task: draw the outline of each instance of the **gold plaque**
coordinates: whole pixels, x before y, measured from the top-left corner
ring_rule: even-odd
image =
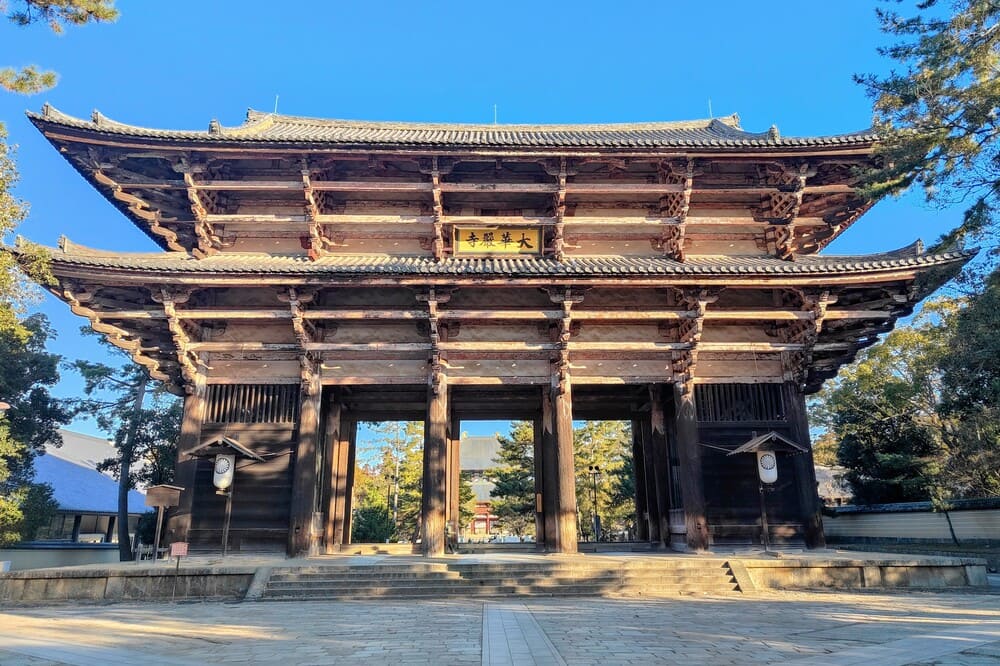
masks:
[[[461,227],[455,226],[453,230],[453,249],[455,255],[476,255],[480,256],[499,255],[540,255],[542,250],[542,235],[540,227]]]

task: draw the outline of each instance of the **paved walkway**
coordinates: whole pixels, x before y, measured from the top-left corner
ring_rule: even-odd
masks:
[[[779,663],[836,665],[857,664],[899,665],[906,664],[1000,664],[1000,596],[995,594],[909,593],[889,594],[776,593],[755,597],[699,597],[650,601],[560,598],[501,601],[309,602],[75,605],[0,610],[0,663],[5,666],[153,664],[171,665],[218,663],[283,664],[519,664],[752,664]]]

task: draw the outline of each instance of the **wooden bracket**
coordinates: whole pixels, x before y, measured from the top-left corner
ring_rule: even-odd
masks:
[[[175,220],[164,218],[159,210],[155,209],[147,202],[139,197],[124,191],[119,183],[99,169],[95,169],[91,172],[94,179],[98,184],[109,189],[113,198],[125,204],[131,214],[145,221],[151,232],[163,238],[170,250],[186,252],[187,248],[179,242],[177,233],[166,227],[162,226],[161,222]]]

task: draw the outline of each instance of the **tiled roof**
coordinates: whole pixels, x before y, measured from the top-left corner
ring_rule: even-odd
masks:
[[[524,125],[375,122],[306,118],[249,111],[245,123],[228,129],[213,121],[207,131],[149,129],[112,121],[95,111],[90,121],[68,116],[45,104],[41,114],[29,113],[29,118],[38,126],[55,125],[114,135],[126,135],[157,140],[212,142],[402,146],[424,147],[628,149],[689,148],[716,148],[721,149],[867,145],[877,140],[873,130],[823,137],[781,137],[776,128],[760,133],[742,131],[737,114],[720,118],[690,121],[618,124]]]
[[[834,273],[867,272],[939,266],[967,261],[976,251],[951,251],[934,254],[920,254],[916,245],[889,253],[855,256],[806,256],[789,261],[763,256],[690,256],[683,263],[664,257],[616,256],[588,256],[570,257],[564,262],[546,258],[522,257],[500,258],[450,258],[437,263],[430,257],[351,255],[329,254],[311,262],[304,254],[221,253],[200,260],[181,253],[120,254],[88,250],[75,246],[71,253],[51,248],[53,266],[82,266],[98,268],[197,274],[283,274],[291,276],[438,276],[521,277],[546,276],[570,278],[675,275],[680,276],[829,274]]]

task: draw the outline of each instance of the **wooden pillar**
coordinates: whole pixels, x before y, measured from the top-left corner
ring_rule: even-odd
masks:
[[[450,419],[447,383],[443,380],[428,391],[427,406],[424,432],[423,475],[421,506],[422,551],[425,556],[442,556],[445,551],[445,530],[447,499],[447,458],[448,432]]]
[[[702,474],[701,455],[698,434],[698,424],[693,385],[689,384],[685,392],[683,384],[677,383],[673,385],[675,428],[681,487],[686,528],[686,540],[688,548],[697,551],[707,550],[710,544],[710,539],[706,516]]]
[[[647,520],[648,509],[647,505],[646,476],[642,445],[641,420],[634,417],[631,422],[633,473],[635,512],[635,541],[647,541],[649,537],[649,528]]]
[[[572,399],[570,382],[566,380],[561,391],[557,386],[551,389],[552,415],[552,436],[555,443],[556,473],[554,488],[556,496],[555,536],[555,550],[566,555],[578,552],[577,519],[572,414]]]
[[[351,419],[348,430],[347,446],[348,452],[346,474],[346,487],[344,497],[344,523],[343,544],[347,545],[352,543],[353,515],[353,489],[355,477],[358,423],[357,419]]]
[[[349,539],[348,517],[346,510],[348,506],[348,471],[350,456],[352,421],[350,417],[340,405],[331,405],[328,417],[328,435],[330,439],[331,453],[329,457],[329,468],[330,488],[327,512],[326,533],[326,553],[336,553],[341,546],[346,544],[345,535]]]
[[[544,550],[547,542],[546,537],[545,511],[544,504],[544,478],[542,426],[540,418],[535,417],[533,421],[533,463],[534,485],[535,533],[535,545],[537,550]]]
[[[796,479],[798,496],[806,548],[826,548],[825,536],[822,523],[822,506],[818,493],[813,456],[808,424],[805,396],[794,383],[788,382],[783,387],[788,419],[794,441],[808,447],[808,452],[793,456],[792,461]]]
[[[656,463],[652,444],[651,419],[649,414],[643,414],[639,424],[640,439],[645,473],[647,539],[654,548],[665,542],[669,542],[669,533],[661,535],[660,528],[659,492],[657,482]]]
[[[318,535],[313,534],[313,515],[315,511],[318,476],[317,471],[317,450],[320,444],[320,413],[322,393],[319,374],[317,371],[303,382],[300,398],[299,419],[292,485],[288,548],[288,554],[293,557],[311,555],[318,553]]]
[[[447,461],[448,476],[447,481],[448,505],[447,510],[447,518],[452,541],[457,545],[461,526],[461,475],[460,452],[461,442],[460,421],[452,415],[448,436]]]
[[[666,417],[664,407],[664,393],[662,384],[654,384],[649,386],[650,404],[650,438],[648,442],[652,450],[653,472],[655,480],[657,512],[657,525],[656,529],[660,542],[666,545],[670,544],[670,527],[669,523],[670,513],[669,458]]]
[[[542,476],[542,509],[546,552],[557,552],[556,519],[558,509],[557,504],[558,468],[556,452],[557,445],[553,429],[553,404],[550,390],[546,387],[541,390],[541,417],[539,421]]]
[[[167,528],[165,533],[167,542],[188,542],[191,523],[198,459],[187,455],[190,451],[200,445],[202,428],[205,416],[205,383],[201,381],[196,384],[194,391],[185,396],[182,420],[177,447],[177,460],[175,466],[174,484],[182,487],[178,505],[169,512]]]

